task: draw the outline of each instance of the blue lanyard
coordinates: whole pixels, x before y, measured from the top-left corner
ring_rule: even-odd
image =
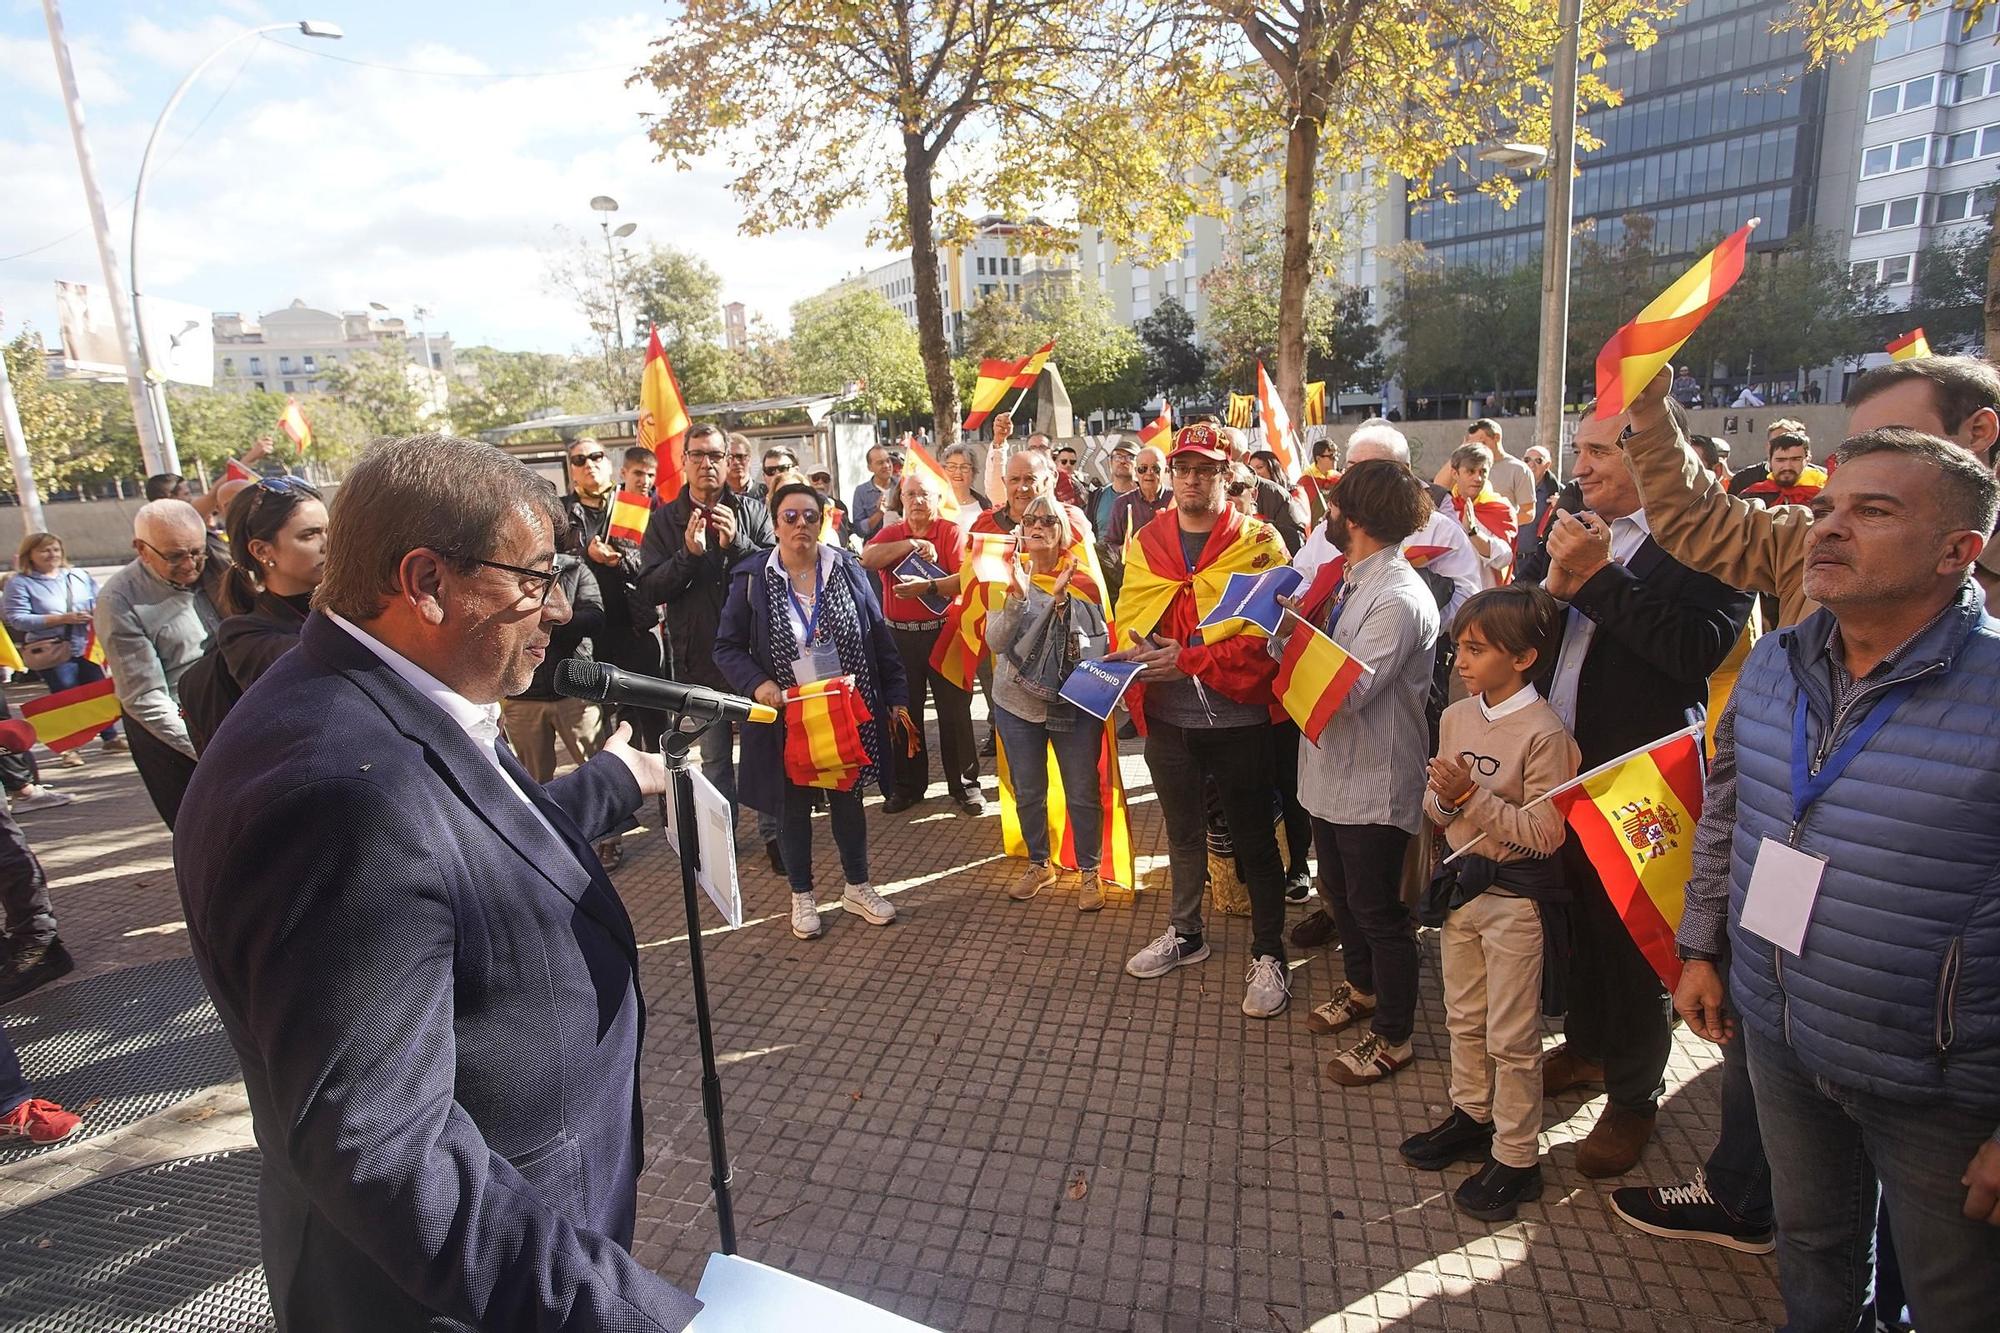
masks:
[[[1791,765],[1793,814],[1794,829],[1803,821],[1808,810],[1839,778],[1846,768],[1876,735],[1903,700],[1915,690],[1918,681],[1906,680],[1886,689],[1870,707],[1866,716],[1853,727],[1848,736],[1828,757],[1816,773],[1811,770],[1807,732],[1807,703],[1803,690],[1796,697],[1793,720]]]
[[[822,567],[816,560],[814,570],[815,584],[813,608],[809,616],[793,588],[788,574],[786,581],[787,594],[804,628],[805,640],[800,646],[802,652],[811,646],[815,637],[816,627],[822,608],[823,598]]]

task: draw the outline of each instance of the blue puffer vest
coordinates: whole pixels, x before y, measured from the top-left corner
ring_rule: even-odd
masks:
[[[1912,1103],[1937,1100],[2000,1118],[2000,623],[1985,615],[1983,595],[1970,582],[1944,617],[1915,644],[1900,665],[1851,705],[1837,736],[1823,746],[1834,697],[1825,645],[1834,622],[1826,610],[1760,642],[1747,659],[1735,690],[1738,802],[1731,863],[1732,997],[1761,1037],[1787,1043],[1808,1070],[1840,1085]],[[1792,844],[1827,861],[1801,955],[1793,956],[1737,926],[1759,843],[1766,838]],[[1906,679],[1918,684],[1794,830],[1791,767],[1794,702],[1804,691],[1809,756],[1837,747],[1883,689]]]

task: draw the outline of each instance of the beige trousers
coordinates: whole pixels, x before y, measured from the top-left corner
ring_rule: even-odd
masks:
[[[501,720],[508,741],[522,765],[537,782],[546,783],[553,778],[557,764],[556,746],[559,739],[573,762],[580,765],[598,749],[600,728],[597,707],[580,699],[566,698],[553,701],[505,700],[501,706]]]
[[[1475,1119],[1494,1123],[1493,1157],[1503,1165],[1524,1168],[1537,1164],[1543,1100],[1541,1076],[1541,988],[1543,969],[1543,929],[1534,902],[1489,891],[1449,914],[1441,933],[1441,956],[1448,1028],[1451,1041],[1451,1094],[1453,1103]]]

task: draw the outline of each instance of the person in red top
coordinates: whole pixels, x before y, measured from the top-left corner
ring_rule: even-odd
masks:
[[[1126,648],[1111,657],[1146,667],[1128,698],[1146,733],[1145,755],[1167,832],[1173,891],[1171,926],[1127,963],[1129,974],[1148,979],[1209,957],[1201,916],[1208,864],[1203,781],[1215,779],[1251,901],[1253,958],[1242,1009],[1253,1018],[1274,1018],[1289,1001],[1284,962],[1285,871],[1273,830],[1273,776],[1278,770],[1271,714],[1277,665],[1264,635],[1242,631],[1209,642],[1196,625],[1216,605],[1231,573],[1256,573],[1287,563],[1287,550],[1271,525],[1224,502],[1223,483],[1230,456],[1216,427],[1195,423],[1178,432],[1169,461],[1175,506],[1148,522],[1127,547],[1125,576],[1114,620]]]
[[[936,479],[922,469],[911,468],[901,478],[902,521],[885,523],[863,548],[861,565],[880,574],[884,612],[905,668],[911,715],[920,747],[913,757],[896,745],[892,762],[893,784],[884,805],[885,813],[900,813],[923,800],[928,787],[930,758],[924,727],[926,687],[937,708],[942,769],[951,798],[966,814],[984,814],[985,803],[979,784],[978,760],[971,719],[971,696],[929,665],[934,646],[945,621],[945,612],[925,604],[924,597],[946,605],[958,593],[958,573],[967,543],[963,528],[940,518]],[[944,572],[939,578],[901,578],[895,572],[912,554]]]

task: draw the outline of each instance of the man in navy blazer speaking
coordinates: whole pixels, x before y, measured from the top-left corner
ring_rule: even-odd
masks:
[[[199,764],[179,821],[174,854],[193,952],[241,1062],[263,1161],[259,1208],[267,1278],[281,1330],[681,1330],[700,1305],[631,1258],[642,1135],[637,1070],[645,1023],[632,924],[592,848],[667,784],[660,757],[635,751],[623,726],[587,765],[539,786],[499,741],[498,701],[523,689],[570,610],[554,578],[568,563],[566,522],[552,486],[493,447],[436,435],[378,444],[340,488],[332,510],[327,571],[298,644],[238,702]]]

